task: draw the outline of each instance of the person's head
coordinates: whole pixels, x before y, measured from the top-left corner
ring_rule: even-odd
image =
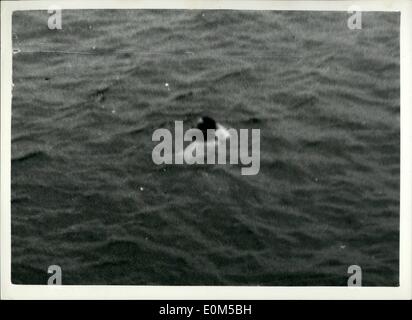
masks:
[[[217,130],[217,125],[215,120],[207,116],[205,116],[200,118],[197,124],[197,129],[201,130],[203,134],[204,140],[205,142],[207,139],[207,131],[208,129],[212,129]]]

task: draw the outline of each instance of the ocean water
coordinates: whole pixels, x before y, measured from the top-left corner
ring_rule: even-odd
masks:
[[[362,13],[362,30],[352,30],[347,27],[348,12],[162,10],[70,10],[62,12],[62,30],[49,30],[47,11],[16,12],[13,16],[13,49],[12,152],[12,282],[18,284],[46,284],[48,278],[47,267],[55,264],[61,266],[63,284],[331,286],[346,286],[350,264],[362,267],[363,286],[397,286],[399,281],[400,66],[399,59],[399,13]],[[152,133],[158,128],[173,129],[175,120],[183,120],[188,128],[202,115],[210,115],[229,128],[261,129],[261,152],[260,173],[254,176],[241,176],[240,165],[155,165],[152,160]]]

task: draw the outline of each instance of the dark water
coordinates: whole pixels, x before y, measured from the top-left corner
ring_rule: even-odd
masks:
[[[362,13],[363,30],[347,29],[347,12],[159,11],[63,11],[63,30],[47,29],[48,12],[18,12],[13,15],[13,47],[22,51],[13,56],[12,153],[12,283],[46,284],[48,265],[61,265],[64,284],[278,285],[346,285],[348,266],[356,264],[362,267],[364,285],[398,286],[400,129],[399,124],[399,13]],[[161,127],[172,128],[175,120],[183,120],[190,126],[200,114],[208,114],[230,127],[261,129],[261,169],[257,176],[242,176],[238,165],[202,166],[155,166],[151,160],[153,130]]]

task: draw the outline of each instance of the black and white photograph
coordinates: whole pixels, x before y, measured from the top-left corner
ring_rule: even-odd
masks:
[[[63,8],[57,3],[47,8],[12,11],[11,21],[12,64],[10,122],[10,280],[13,285],[146,286],[326,287],[400,287],[401,114],[401,13],[396,10],[362,10],[361,6],[348,6],[342,10],[300,10],[273,10],[189,8]]]

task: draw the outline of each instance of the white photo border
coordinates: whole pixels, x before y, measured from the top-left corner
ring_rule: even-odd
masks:
[[[338,300],[361,299],[412,299],[412,250],[411,246],[412,234],[412,98],[412,1],[405,0],[393,1],[278,1],[267,0],[259,1],[244,0],[240,1],[214,0],[203,1],[185,0],[117,1],[113,0],[93,1],[40,1],[1,1],[1,163],[1,180],[0,195],[1,205],[0,228],[1,234],[0,243],[1,299],[32,299],[36,300],[77,299],[100,299],[189,300],[209,299],[216,300],[278,300],[291,299],[295,300],[308,299],[312,300],[329,299]],[[357,5],[363,11],[393,11],[401,13],[400,32],[400,42],[401,124],[400,129],[401,133],[400,212],[399,287],[278,287],[268,286],[129,286],[95,285],[80,286],[64,285],[16,285],[11,283],[11,112],[12,90],[12,11],[33,10],[47,10],[51,5],[59,6],[62,10],[69,9],[226,9],[249,10],[297,10],[328,11],[347,11]]]

